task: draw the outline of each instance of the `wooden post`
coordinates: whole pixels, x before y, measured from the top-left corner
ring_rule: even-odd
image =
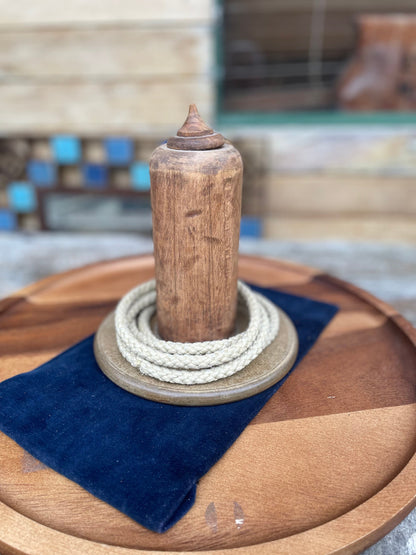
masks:
[[[159,334],[163,339],[182,342],[193,342],[226,338],[232,333],[235,325],[237,301],[237,273],[243,166],[240,154],[231,144],[205,124],[199,115],[195,106],[191,104],[187,119],[177,134],[155,150],[150,161],[151,193],[156,280],[157,284],[157,320]]]

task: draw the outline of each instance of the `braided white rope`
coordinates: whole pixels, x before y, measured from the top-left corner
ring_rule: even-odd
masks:
[[[231,376],[248,365],[253,360],[275,339],[279,328],[279,315],[276,307],[263,296],[250,290],[248,286],[238,281],[239,304],[244,303],[248,311],[249,323],[245,331],[227,339],[202,342],[184,343],[163,340],[156,336],[151,328],[151,319],[156,309],[156,287],[155,280],[151,280],[131,290],[120,300],[115,313],[115,325],[118,348],[123,357],[134,367],[144,374],[165,382],[190,385],[207,383]]]

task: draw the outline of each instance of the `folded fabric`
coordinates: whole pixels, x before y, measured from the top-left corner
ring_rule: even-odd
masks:
[[[288,376],[267,390],[250,398],[224,405],[195,407],[172,406],[139,398],[118,387],[101,372],[95,361],[93,351],[93,337],[89,337],[33,371],[13,377],[0,384],[0,429],[40,461],[77,483],[90,492],[153,531],[164,532],[177,522],[194,504],[197,481],[217,462],[268,400],[279,388]],[[279,306],[289,315],[296,327],[299,338],[299,351],[295,367],[313,345],[321,332],[337,311],[335,306],[269,289],[253,287]]]

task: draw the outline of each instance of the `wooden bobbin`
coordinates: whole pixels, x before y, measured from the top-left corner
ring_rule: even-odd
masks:
[[[212,129],[202,120],[195,106],[191,104],[186,121],[174,137],[154,150],[150,162],[151,192],[157,302],[156,300],[157,331],[162,339],[177,342],[196,342],[223,339],[245,329],[244,314],[237,314],[237,279],[243,167],[240,154],[223,136]],[[94,349],[97,361],[104,373],[121,387],[139,396],[172,404],[201,405],[226,403],[256,394],[280,380],[292,368],[297,352],[297,334],[288,317],[281,310],[279,333],[271,345],[245,368],[229,378],[224,378],[208,384],[196,385],[183,385],[167,383],[144,375],[125,360],[118,350],[113,315],[108,317],[97,332]]]

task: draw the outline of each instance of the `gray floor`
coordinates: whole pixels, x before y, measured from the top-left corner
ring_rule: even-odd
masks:
[[[316,242],[262,241],[242,240],[239,251],[289,260],[315,267],[349,281],[365,289],[394,306],[416,326],[416,247],[408,245],[385,245],[336,241]],[[5,234],[0,235],[0,298],[42,277],[96,261],[152,251],[152,240],[131,234],[67,234],[63,233]],[[416,509],[386,537],[364,552],[367,555],[416,555]]]

